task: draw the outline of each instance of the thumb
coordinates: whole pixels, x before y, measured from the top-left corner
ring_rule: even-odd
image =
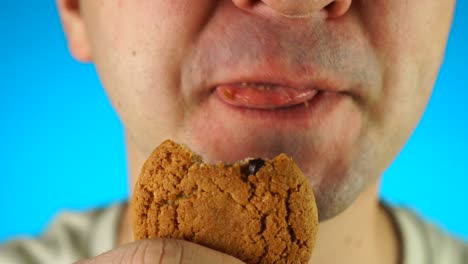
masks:
[[[202,246],[197,244],[181,240],[167,239],[149,239],[131,243],[110,251],[91,259],[80,261],[74,264],[99,264],[104,263],[141,264],[157,263],[162,264],[208,264],[212,263],[235,264],[243,264],[245,263],[231,256]]]

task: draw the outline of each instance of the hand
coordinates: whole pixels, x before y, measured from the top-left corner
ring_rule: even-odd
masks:
[[[94,258],[76,262],[75,264],[99,264],[110,263],[133,264],[165,263],[170,264],[208,264],[212,263],[233,264],[243,264],[245,263],[229,255],[204,247],[200,245],[185,241],[169,239],[149,239],[131,243],[107,252]]]

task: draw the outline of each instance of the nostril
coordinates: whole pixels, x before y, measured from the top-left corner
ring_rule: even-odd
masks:
[[[329,11],[333,9],[336,4],[336,2],[332,2],[330,3],[326,6],[323,8],[328,11]]]
[[[249,8],[254,5],[257,1],[249,0],[233,0],[234,4],[240,8],[242,9],[247,8]]]

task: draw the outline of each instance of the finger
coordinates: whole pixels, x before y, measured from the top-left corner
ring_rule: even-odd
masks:
[[[233,264],[243,264],[243,262],[229,255],[192,243],[185,241],[169,239],[151,239],[149,240],[138,241],[110,251],[94,258],[77,262],[76,264],[99,264],[104,263],[141,264],[152,264],[156,263],[161,264],[208,264],[212,263]]]

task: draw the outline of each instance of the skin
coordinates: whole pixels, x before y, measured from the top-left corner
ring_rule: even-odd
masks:
[[[153,148],[167,138],[186,144],[209,162],[223,161],[231,162],[248,157],[270,158],[282,152],[292,156],[307,176],[315,191],[321,220],[319,236],[312,263],[396,263],[398,256],[398,237],[385,212],[378,204],[379,178],[401,149],[416,126],[427,105],[443,56],[456,0],[387,1],[347,0],[266,0],[262,1],[234,0],[165,1],[161,0],[122,1],[58,0],[58,5],[71,52],[79,61],[93,61],[111,101],[125,127],[130,168],[130,185],[135,182],[142,164]],[[261,81],[274,83],[279,78],[290,80],[288,85],[333,90],[325,92],[320,103],[279,110],[263,111],[233,107],[223,103],[215,89],[219,85],[251,81],[252,76]],[[123,215],[119,232],[121,243],[132,242],[127,215]],[[214,253],[185,242],[182,247],[192,247],[204,257]],[[132,246],[110,252],[115,258],[140,246]],[[149,243],[163,243],[157,240]]]

